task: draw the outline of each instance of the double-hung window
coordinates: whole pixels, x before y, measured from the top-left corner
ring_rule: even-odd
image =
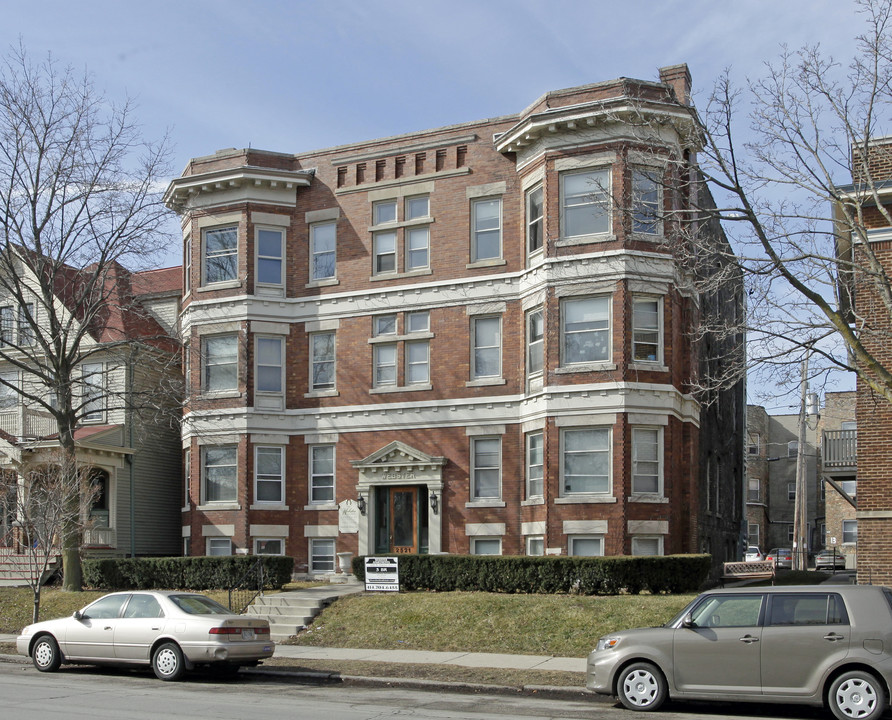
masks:
[[[203,446],[202,451],[202,501],[206,503],[235,502],[237,498],[237,448],[234,444],[230,446]]]
[[[18,308],[18,336],[17,340],[20,347],[30,346],[34,343],[35,338],[31,323],[35,320],[35,307],[34,303],[25,303]]]
[[[334,502],[335,494],[335,445],[315,445],[310,447],[310,503],[317,504],[329,504]]]
[[[663,536],[633,536],[631,550],[633,556],[659,556],[663,555]]]
[[[397,234],[395,230],[374,233],[374,270],[375,274],[396,273],[396,240]]]
[[[609,296],[600,296],[575,299],[565,299],[562,303],[561,312],[562,328],[562,362],[563,366],[579,364],[602,362],[609,360],[610,354],[610,306],[611,300]]]
[[[842,542],[845,544],[853,544],[857,543],[857,520],[843,520],[842,531]]]
[[[284,448],[273,446],[255,446],[255,503],[284,504]]]
[[[482,437],[480,438],[472,438],[472,500],[486,500],[501,499],[501,438]]]
[[[544,491],[544,436],[542,432],[535,432],[526,434],[526,499],[543,497]]]
[[[591,557],[604,556],[604,540],[603,536],[595,535],[587,536],[585,535],[569,536],[568,549],[568,554],[572,556]]]
[[[471,210],[472,235],[471,242],[471,262],[500,259],[502,255],[501,228],[501,198],[485,198],[472,201]]]
[[[471,554],[476,555],[501,555],[501,538],[471,538]]]
[[[526,320],[527,354],[526,370],[528,379],[542,376],[544,364],[544,317],[542,308],[538,308],[527,313]]]
[[[561,200],[562,204],[561,223],[561,235],[565,238],[609,233],[611,225],[610,220],[610,172],[607,168],[562,174],[561,179]]]
[[[0,410],[8,410],[17,407],[20,401],[18,387],[18,371],[0,373],[0,378],[3,382],[0,385]]]
[[[405,230],[405,268],[407,272],[429,268],[430,228],[429,224],[417,227],[410,225]],[[422,221],[429,218],[429,196],[408,197],[405,202],[405,218],[408,223]]]
[[[284,338],[278,337],[256,337],[256,392],[264,394],[281,394],[283,390],[283,378]]]
[[[632,353],[634,362],[661,362],[661,347],[660,300],[655,298],[635,298],[633,302],[632,325]]]
[[[406,359],[406,385],[428,384],[430,380],[430,344],[428,339],[422,340],[408,340],[405,345]],[[430,317],[427,311],[408,312],[406,317],[407,331],[407,337],[411,338],[413,334],[428,334],[430,329]]]
[[[660,226],[660,204],[661,196],[658,175],[655,170],[633,169],[632,174],[632,227],[633,233],[650,234],[658,234]]]
[[[502,375],[501,362],[501,317],[497,316],[472,318],[473,345],[472,366],[472,379],[498,378]]]
[[[219,336],[209,336],[202,338],[203,358],[203,364],[204,368],[202,392],[207,393],[236,390],[238,386],[238,335],[221,335]]]
[[[335,332],[319,332],[311,334],[310,338],[311,346],[311,391],[328,390],[334,389],[336,376],[335,361]]]
[[[543,245],[543,186],[539,185],[527,191],[525,200],[527,252],[529,256],[542,251]]]
[[[314,282],[332,279],[336,277],[336,222],[317,223],[310,227],[310,252],[311,256],[310,267],[310,280]]]
[[[747,502],[761,502],[761,491],[760,493],[761,484],[759,478],[748,478],[748,489]],[[759,544],[757,543],[749,543],[752,544]]]
[[[661,430],[657,428],[632,428],[632,494],[663,495],[661,452]]]
[[[281,287],[284,283],[283,277],[284,241],[284,231],[278,229],[264,228],[256,229],[257,259],[257,283],[261,285]]]
[[[374,317],[372,346],[373,358],[373,388],[411,389],[415,390],[430,388],[430,315],[428,311],[413,311],[402,314],[393,313]],[[398,322],[403,322],[403,334],[398,334]],[[402,367],[402,381],[399,373]]]
[[[335,540],[331,538],[312,538],[309,542],[310,566],[311,572],[333,572],[335,568]]]
[[[375,344],[373,348],[373,386],[378,387],[397,385],[397,342]],[[397,334],[397,314],[388,314],[373,317],[373,337],[378,338],[391,336],[395,338]]]
[[[15,314],[13,306],[4,306],[0,308],[0,339],[4,345],[12,345],[15,340]]]
[[[563,496],[582,495],[608,495],[611,491],[610,456],[611,431],[607,428],[575,428],[563,430],[561,435],[562,449],[562,474]]]
[[[238,230],[236,225],[231,227],[204,229],[203,234],[204,238],[203,247],[203,285],[235,280],[237,280],[237,254],[238,244],[237,240]]]
[[[104,400],[104,367],[102,363],[89,363],[81,365],[82,383],[82,405],[81,416],[83,421],[95,422],[103,420]]]

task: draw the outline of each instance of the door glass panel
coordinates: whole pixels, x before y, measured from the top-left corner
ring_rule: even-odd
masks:
[[[414,548],[415,544],[415,489],[406,491],[392,491],[392,501],[393,515],[392,519],[393,529],[392,540],[394,547],[407,547]]]

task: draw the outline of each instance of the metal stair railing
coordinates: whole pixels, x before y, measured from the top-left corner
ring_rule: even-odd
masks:
[[[228,588],[228,597],[229,609],[237,614],[242,614],[258,595],[262,597],[264,586],[264,570],[262,558],[258,558],[256,562],[251,566],[237,582]]]

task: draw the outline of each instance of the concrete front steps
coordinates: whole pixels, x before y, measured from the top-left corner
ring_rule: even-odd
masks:
[[[29,585],[32,568],[27,554],[19,554],[5,548],[0,548],[0,587],[16,587]],[[41,581],[46,582],[61,564],[61,557],[56,557],[51,560],[47,570]]]
[[[271,638],[276,641],[286,640],[309,625],[322,610],[340,597],[363,591],[365,586],[357,581],[340,584],[329,584],[322,586],[267,595],[257,597],[246,610],[246,614],[265,618],[270,622]]]

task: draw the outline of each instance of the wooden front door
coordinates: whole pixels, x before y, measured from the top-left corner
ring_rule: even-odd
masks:
[[[417,495],[418,489],[414,487],[396,487],[390,489],[389,497],[390,525],[390,551],[396,554],[410,554],[418,552],[417,512]]]

